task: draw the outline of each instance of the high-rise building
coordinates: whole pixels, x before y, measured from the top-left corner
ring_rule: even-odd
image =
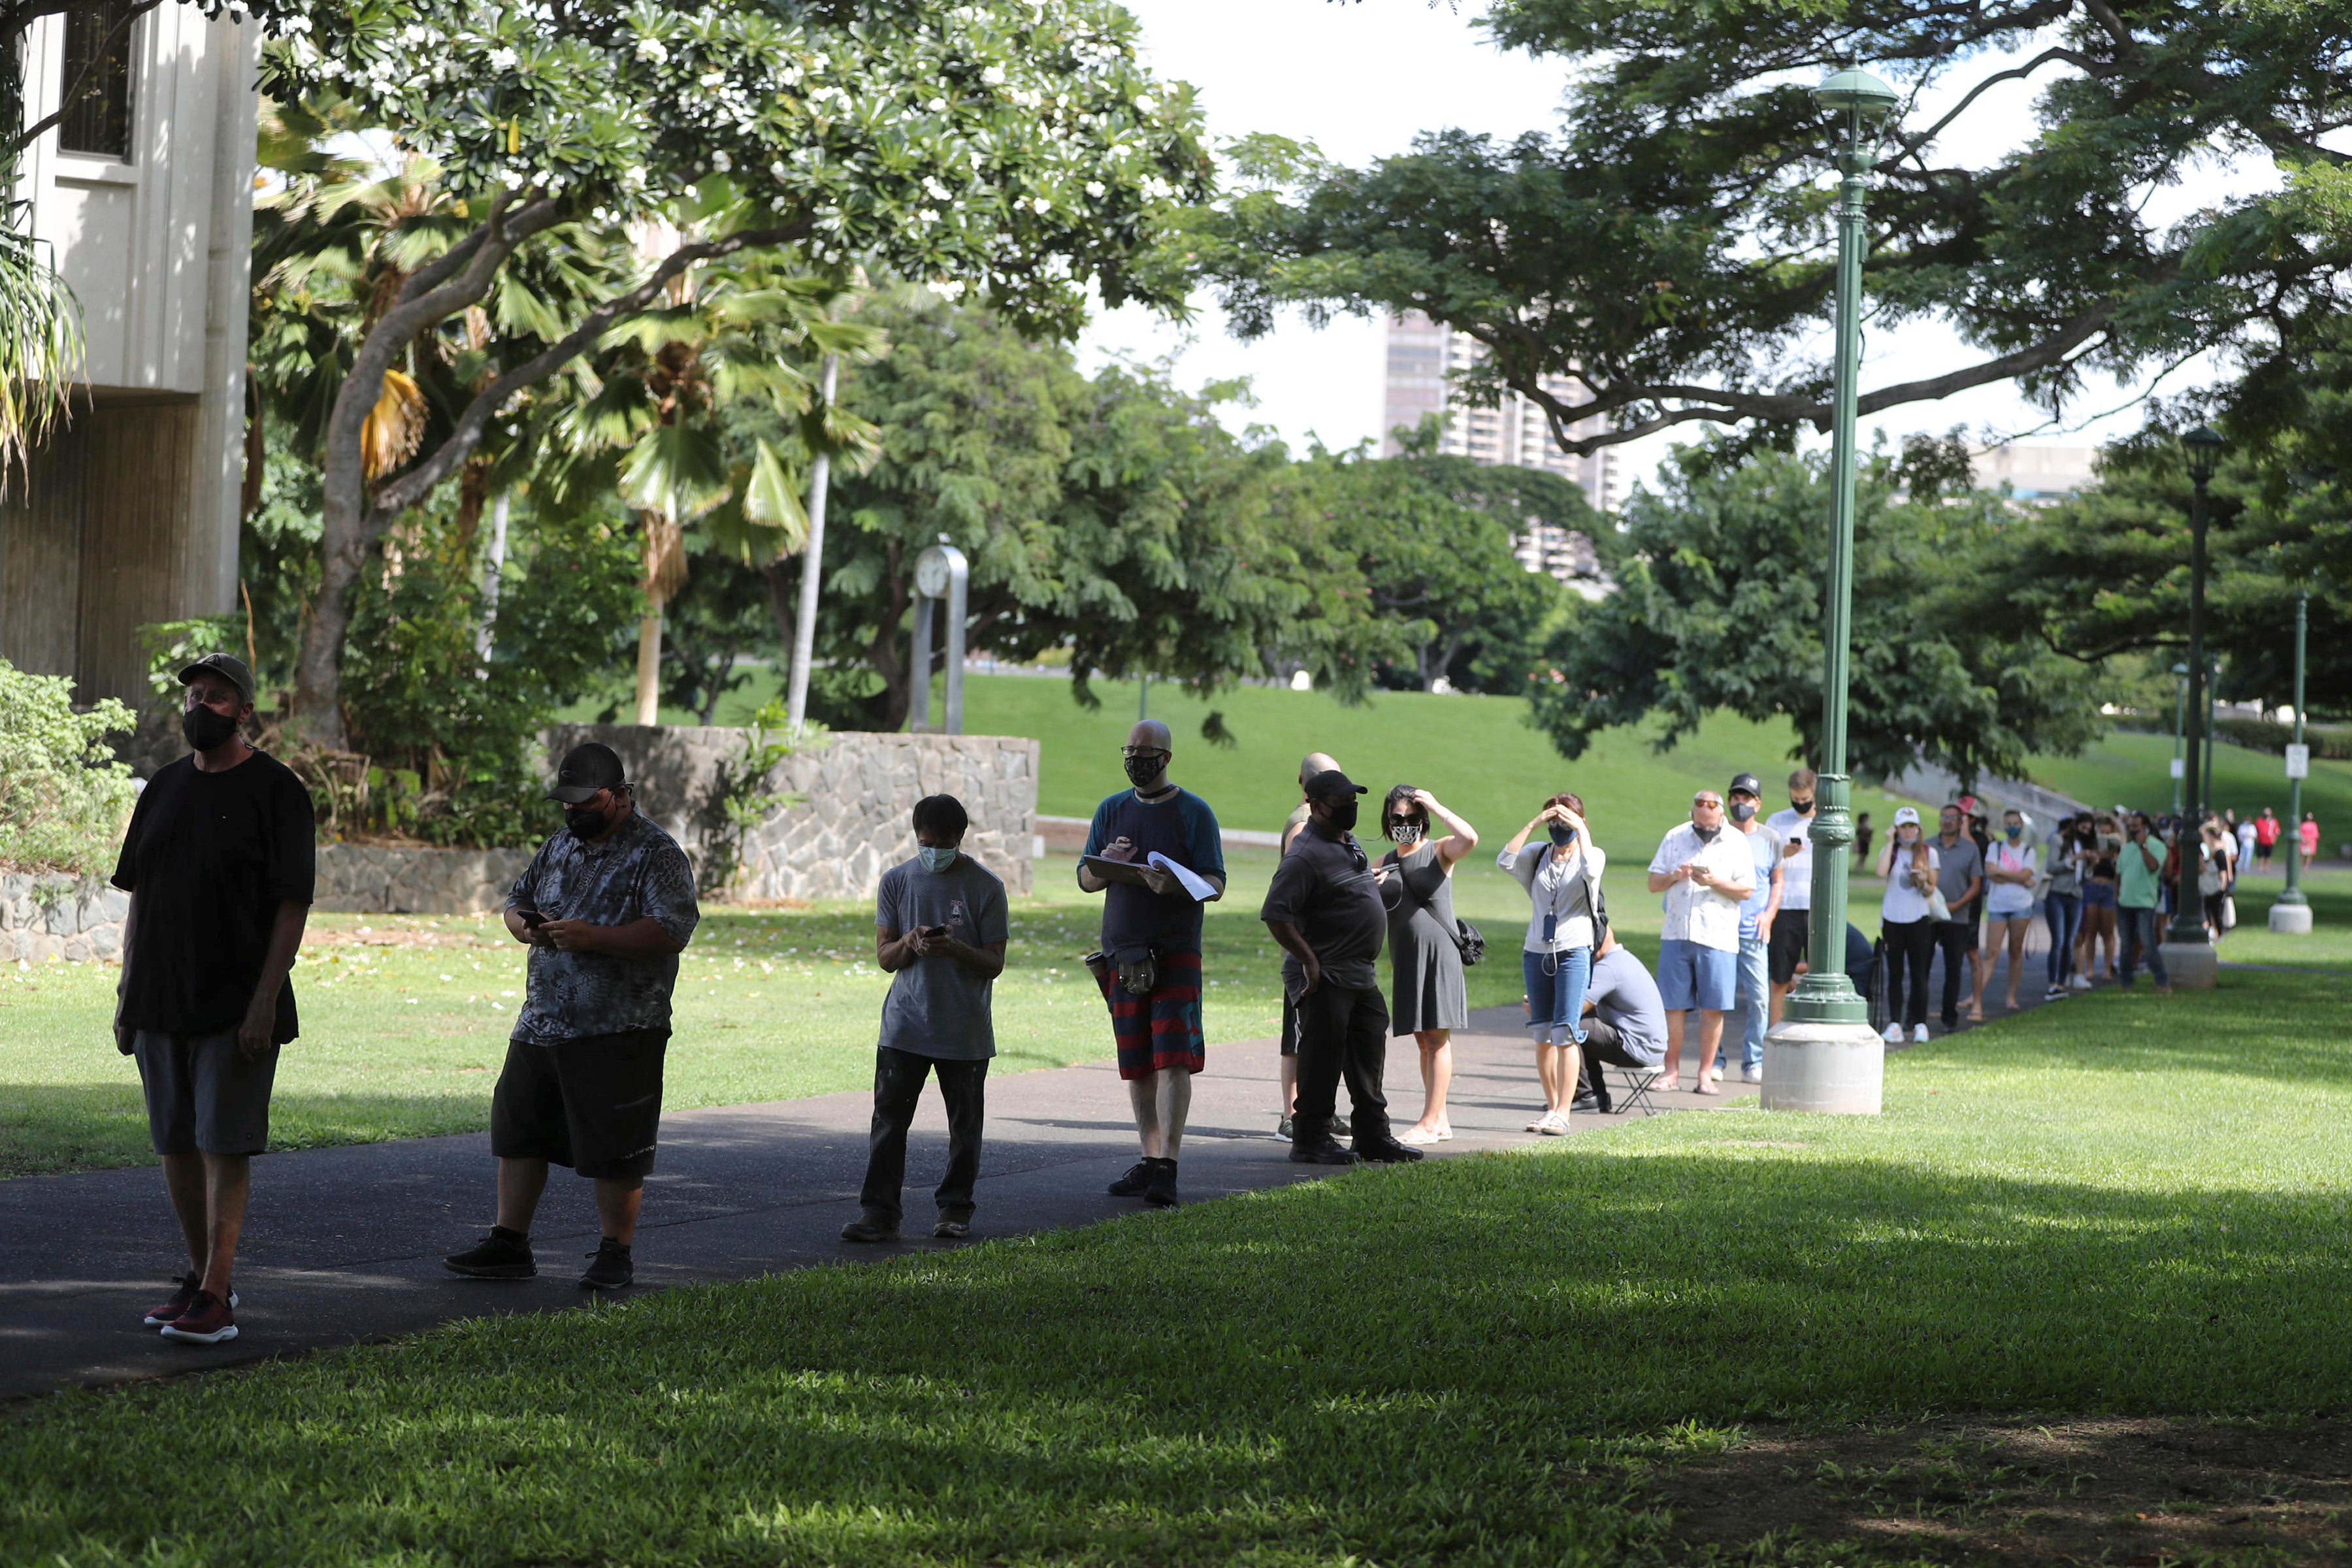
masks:
[[[1431,414],[1442,419],[1439,452],[1465,456],[1480,464],[1532,468],[1558,474],[1579,485],[1596,508],[1612,511],[1622,499],[1622,481],[1612,447],[1581,458],[1562,452],[1554,441],[1543,408],[1519,393],[1506,391],[1495,407],[1465,407],[1449,402],[1449,385],[1482,362],[1486,347],[1473,338],[1412,310],[1388,320],[1382,456],[1396,455],[1396,428],[1414,429]],[[1548,547],[1535,541],[1530,568],[1559,569],[1551,558],[1567,547],[1564,541]],[[1548,378],[1545,389],[1566,400],[1583,395],[1566,378]],[[1574,427],[1580,437],[1602,427],[1597,418]]]

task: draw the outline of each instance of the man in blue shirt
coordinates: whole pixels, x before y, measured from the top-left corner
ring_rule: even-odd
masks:
[[[1208,900],[1222,897],[1225,881],[1220,828],[1208,804],[1169,780],[1172,740],[1166,725],[1148,719],[1132,727],[1123,749],[1123,765],[1133,787],[1106,798],[1095,812],[1076,875],[1083,891],[1106,893],[1100,951],[1089,963],[1111,1012],[1120,1076],[1128,1085],[1141,1146],[1141,1160],[1108,1188],[1113,1196],[1141,1196],[1158,1207],[1177,1204],[1177,1161],[1191,1096],[1191,1078],[1206,1065],[1201,1010],[1202,904],[1171,870],[1150,862],[1155,854],[1190,872],[1206,885]],[[1090,863],[1097,860],[1133,866],[1132,879]]]

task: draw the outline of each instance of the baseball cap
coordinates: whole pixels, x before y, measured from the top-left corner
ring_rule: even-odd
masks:
[[[1367,786],[1354,784],[1344,773],[1338,770],[1326,770],[1313,775],[1304,783],[1304,795],[1310,801],[1336,802],[1350,795],[1362,795],[1369,793]]]
[[[1906,805],[1897,809],[1894,817],[1894,825],[1897,826],[1907,824],[1916,826],[1920,824],[1920,816],[1916,807]]]
[[[1749,773],[1740,773],[1731,781],[1728,793],[1746,793],[1760,798],[1762,792],[1760,783],[1757,776]]]
[[[200,673],[210,671],[226,679],[236,688],[243,700],[249,703],[256,700],[256,681],[251,670],[244,662],[225,653],[214,653],[204,656],[184,667],[178,672],[178,681],[185,687]]]
[[[575,746],[564,755],[559,767],[556,782],[548,792],[550,798],[567,805],[577,805],[591,799],[601,791],[625,784],[623,763],[614,750],[602,743],[591,742]]]

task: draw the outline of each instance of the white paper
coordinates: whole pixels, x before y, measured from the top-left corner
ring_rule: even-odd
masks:
[[[1208,901],[1215,897],[1215,889],[1194,872],[1156,850],[1148,856],[1148,864],[1167,871],[1175,877],[1184,890],[1197,901]]]
[[[2310,747],[2306,744],[2290,744],[2285,747],[2285,764],[2284,776],[2289,779],[2303,779],[2310,777]]]

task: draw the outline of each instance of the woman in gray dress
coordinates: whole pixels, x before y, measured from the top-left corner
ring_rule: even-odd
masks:
[[[1453,868],[1477,845],[1477,832],[1424,790],[1401,784],[1388,792],[1380,827],[1395,847],[1381,861],[1381,877],[1401,879],[1403,892],[1391,910],[1389,942],[1392,968],[1391,1035],[1412,1035],[1419,1048],[1425,1102],[1419,1121],[1398,1136],[1407,1145],[1432,1144],[1453,1138],[1445,1103],[1452,1073],[1450,1032],[1468,1025],[1466,988],[1451,896]],[[1449,835],[1432,840],[1428,836],[1433,817],[1449,828]]]

